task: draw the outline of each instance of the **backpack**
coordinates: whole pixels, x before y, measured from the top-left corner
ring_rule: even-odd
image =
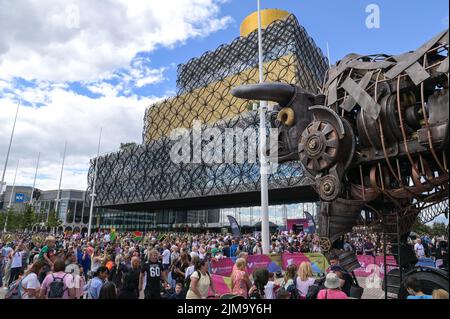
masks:
[[[289,293],[290,297],[289,299],[300,299],[300,296],[298,291],[296,282],[297,276],[293,278],[293,284],[290,285],[286,288],[284,288],[284,286],[280,288],[278,293],[286,292]]]
[[[65,286],[64,279],[67,274],[66,274],[61,278],[56,278],[52,273],[53,281],[50,283],[49,288],[48,299],[62,298],[66,289],[63,287]]]
[[[22,279],[17,279],[17,280],[13,282],[9,285],[8,290],[5,295],[4,299],[22,299]]]
[[[317,299],[317,294],[318,296],[319,291],[325,288],[324,286],[325,278],[321,278],[316,280],[313,285],[309,286],[308,291],[306,297],[306,299]]]

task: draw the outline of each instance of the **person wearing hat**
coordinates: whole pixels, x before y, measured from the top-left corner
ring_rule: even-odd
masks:
[[[327,274],[325,282],[325,288],[318,292],[317,299],[348,299],[347,295],[340,289],[341,283],[340,279],[336,273],[331,272]]]

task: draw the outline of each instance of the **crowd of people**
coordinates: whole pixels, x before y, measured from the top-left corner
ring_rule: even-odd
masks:
[[[186,233],[148,233],[142,238],[135,238],[132,233],[114,234],[107,231],[93,234],[89,237],[79,234],[57,234],[22,232],[9,237],[2,235],[0,263],[0,286],[4,287],[7,299],[155,299],[163,298],[174,299],[191,299],[220,298],[209,271],[211,259],[237,257],[231,276],[233,298],[264,299],[344,299],[350,296],[352,287],[358,287],[354,277],[339,265],[339,256],[330,256],[330,266],[325,277],[315,278],[310,262],[303,262],[298,267],[293,264],[288,266],[281,278],[265,269],[257,269],[250,275],[247,269],[247,259],[250,254],[262,254],[261,239],[249,234],[236,238],[229,234],[208,233],[195,235]],[[271,236],[271,253],[293,252],[321,252],[320,239],[316,234],[278,232]],[[365,237],[349,233],[342,241],[342,248],[364,254],[376,254],[380,252],[376,245],[371,246],[367,243],[377,243],[376,233]],[[442,248],[444,240],[430,239],[430,244]],[[420,284],[411,283],[411,296],[414,290],[420,296]],[[362,252],[358,245],[362,237],[364,242]]]

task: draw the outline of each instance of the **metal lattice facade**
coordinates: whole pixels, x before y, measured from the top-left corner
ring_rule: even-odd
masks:
[[[149,107],[144,116],[143,144],[115,153],[111,153],[98,159],[95,206],[112,207],[133,203],[148,203],[149,207],[155,202],[252,192],[259,190],[260,184],[259,163],[246,162],[242,164],[229,163],[209,164],[202,162],[195,164],[177,164],[171,161],[169,154],[175,142],[168,137],[175,128],[192,129],[193,121],[200,120],[204,126],[217,128],[222,132],[227,128],[258,129],[259,117],[257,112],[251,110],[253,103],[232,97],[229,90],[241,84],[257,83],[258,78],[258,68],[257,33],[253,32],[247,37],[238,38],[228,45],[224,45],[212,52],[207,52],[199,58],[193,59],[178,68],[178,95]],[[274,22],[263,32],[265,80],[296,84],[315,93],[322,84],[328,62],[294,16],[290,15],[285,19]],[[280,164],[277,172],[269,176],[269,189],[286,189],[311,184],[311,179],[304,177],[302,165],[298,162],[291,162],[287,164]],[[92,161],[88,176],[88,186],[87,195],[91,193],[94,176],[94,166]],[[231,148],[236,151],[245,145],[235,142]],[[230,145],[224,147],[223,152],[230,152]]]

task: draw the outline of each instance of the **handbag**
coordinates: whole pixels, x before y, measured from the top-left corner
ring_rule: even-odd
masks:
[[[364,291],[364,287],[363,289],[359,284],[355,275],[353,271],[351,272],[353,279],[354,283],[352,285],[350,289],[350,292],[349,297],[357,299],[361,299],[362,296]]]

